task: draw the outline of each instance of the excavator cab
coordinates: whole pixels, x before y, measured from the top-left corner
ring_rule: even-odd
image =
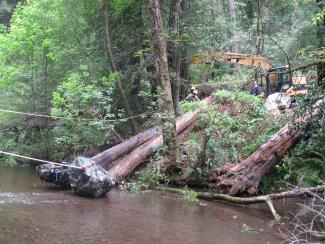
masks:
[[[288,66],[281,66],[283,67],[272,68],[268,70],[266,77],[266,95],[271,94],[275,92],[285,92],[291,96],[295,96],[301,94],[305,94],[309,91],[306,87],[307,81],[305,76],[290,76],[290,73],[286,72],[288,71]]]
[[[285,66],[281,66],[281,67],[272,68],[268,70],[266,77],[266,83],[267,87],[266,89],[266,93],[269,94],[276,92],[283,92],[287,91],[291,86],[292,88],[293,83],[289,73],[287,73],[289,67]]]

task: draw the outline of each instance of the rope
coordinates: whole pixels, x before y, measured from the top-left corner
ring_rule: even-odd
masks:
[[[43,163],[55,165],[65,167],[73,168],[77,169],[84,170],[84,167],[75,166],[66,164],[58,163],[50,161],[38,159],[30,157],[20,155],[12,153],[1,151],[0,152],[2,154],[3,154],[7,155],[21,158],[34,161]]]
[[[58,182],[61,177],[60,176],[60,172],[57,170],[55,170],[55,182]]]
[[[69,119],[67,118],[65,117],[55,116],[39,114],[30,113],[17,111],[12,110],[2,109],[0,107],[0,112],[12,113],[14,114],[25,115],[29,116],[46,118],[57,119]],[[144,116],[153,114],[155,112],[148,112],[146,113],[140,114],[138,115],[132,116],[125,118],[108,120],[106,119],[102,121],[111,122],[120,121],[132,119],[133,118],[142,117]],[[68,118],[70,119],[74,120],[83,121],[93,121],[93,119],[80,118]]]

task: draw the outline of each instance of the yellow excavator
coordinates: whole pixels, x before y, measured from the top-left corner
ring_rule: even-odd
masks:
[[[304,94],[308,92],[305,86],[307,82],[306,77],[302,76],[291,76],[289,71],[288,66],[284,66],[272,68],[272,66],[266,58],[259,55],[244,54],[232,53],[226,53],[215,51],[214,52],[210,51],[205,55],[198,55],[194,56],[189,60],[188,64],[203,64],[201,63],[213,64],[217,62],[224,62],[241,65],[249,66],[258,69],[262,70],[260,76],[264,76],[266,81],[266,89],[265,91],[267,95],[276,92],[285,92],[292,96],[300,94]]]

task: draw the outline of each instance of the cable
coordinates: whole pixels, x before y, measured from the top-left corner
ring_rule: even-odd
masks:
[[[12,113],[14,114],[25,115],[29,116],[47,118],[56,119],[69,119],[67,118],[65,117],[55,116],[39,114],[29,113],[17,111],[12,110],[2,109],[0,107],[0,112]],[[155,112],[149,112],[141,114],[133,116],[132,116],[125,118],[108,120],[104,120],[102,121],[111,122],[120,121],[132,119],[133,118],[142,117],[144,116],[153,114]],[[68,118],[73,120],[89,121],[93,121],[93,119],[77,118]]]
[[[30,157],[24,156],[19,155],[17,154],[1,151],[0,152],[2,154],[3,154],[7,155],[21,158],[30,160],[43,163],[55,165],[60,166],[72,168],[83,170],[85,170],[85,168],[83,167],[76,166],[65,164],[58,163],[45,160],[38,159]]]

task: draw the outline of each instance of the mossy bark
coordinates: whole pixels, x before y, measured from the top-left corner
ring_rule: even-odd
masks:
[[[168,68],[166,49],[166,45],[164,36],[163,21],[161,16],[160,7],[160,0],[148,0],[148,4],[153,37],[153,46],[156,68],[158,75],[161,87],[163,91],[163,114],[162,118],[163,128],[163,141],[165,148],[164,157],[170,161],[175,162],[177,158],[178,147],[177,143],[176,134],[176,124],[172,93],[169,73]]]

